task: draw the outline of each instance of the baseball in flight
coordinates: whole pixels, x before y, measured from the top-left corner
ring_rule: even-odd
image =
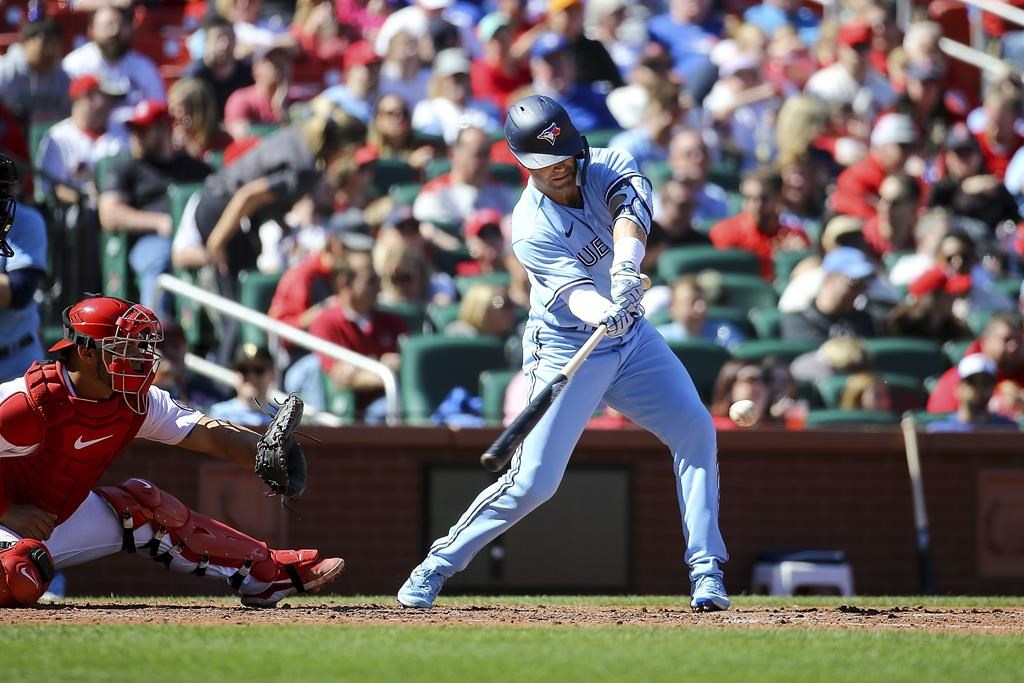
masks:
[[[754,402],[748,399],[742,399],[732,404],[729,411],[730,418],[740,427],[748,427],[754,424],[757,420],[756,408]]]

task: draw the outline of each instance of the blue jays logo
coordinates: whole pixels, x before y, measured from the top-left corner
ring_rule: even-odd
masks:
[[[553,147],[555,144],[556,138],[562,133],[556,123],[552,122],[542,133],[537,136],[537,139],[548,141]]]

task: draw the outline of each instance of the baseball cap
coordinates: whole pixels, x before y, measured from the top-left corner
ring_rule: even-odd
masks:
[[[444,77],[459,74],[469,74],[471,66],[470,62],[465,52],[459,48],[448,48],[439,52],[435,57],[433,65],[433,69],[436,75]]]
[[[548,14],[553,14],[557,12],[563,11],[577,5],[582,5],[582,0],[549,0],[548,5]]]
[[[382,59],[374,50],[368,41],[361,40],[352,44],[346,49],[344,57],[343,65],[346,70],[356,66],[364,66],[376,63],[380,63]]]
[[[361,209],[351,208],[333,215],[328,222],[327,229],[329,234],[339,238],[343,245],[350,250],[364,252],[372,250],[374,242],[370,232],[370,228]]]
[[[944,144],[944,148],[948,150],[957,150],[968,149],[979,150],[979,146],[977,140],[966,124],[958,123],[949,130],[945,138]]]
[[[987,374],[995,377],[997,374],[997,365],[992,359],[982,353],[974,353],[968,355],[961,359],[957,366],[957,376],[962,380],[977,374]]]
[[[972,280],[970,274],[959,274],[947,275],[942,266],[935,266],[922,274],[908,286],[908,292],[918,298],[933,292],[940,291],[956,296],[967,294],[972,286]]]
[[[531,59],[535,59],[539,58],[543,59],[563,51],[568,50],[570,46],[568,40],[560,34],[552,32],[548,32],[541,35],[532,46],[530,52]]]
[[[823,270],[827,273],[839,273],[852,280],[864,279],[874,274],[875,270],[873,265],[860,250],[850,247],[837,247],[828,253],[824,258],[822,264]]]
[[[859,22],[854,22],[843,25],[838,32],[838,40],[840,44],[849,47],[854,47],[861,45],[870,44],[872,37],[872,29],[869,25]]]
[[[375,147],[370,145],[366,145],[361,147],[354,153],[353,158],[356,163],[360,167],[374,162],[379,159],[379,153]]]
[[[838,215],[831,219],[826,225],[822,233],[821,242],[823,247],[826,252],[830,252],[839,247],[838,240],[844,235],[862,232],[863,226],[863,220],[847,215]]]
[[[493,38],[497,31],[510,25],[509,19],[505,14],[497,12],[493,12],[484,16],[477,25],[477,32],[478,38],[481,42],[485,42]]]
[[[499,232],[502,219],[502,215],[498,210],[491,208],[483,208],[477,210],[468,217],[465,224],[465,232],[467,236],[479,237],[481,232],[485,227],[490,226],[498,227]]]
[[[136,104],[133,109],[131,116],[124,124],[129,127],[147,127],[157,122],[169,120],[169,116],[168,109],[166,104],[157,100],[144,100]]]
[[[880,117],[871,132],[870,141],[871,146],[878,146],[892,144],[909,144],[917,142],[919,137],[918,132],[909,116],[898,113],[889,113]]]
[[[264,346],[249,342],[241,345],[238,349],[234,359],[234,367],[236,370],[247,366],[254,365],[258,363],[273,366],[273,358],[268,349]]]
[[[78,77],[71,81],[68,92],[69,99],[74,100],[86,95],[92,92],[97,91],[114,98],[118,98],[126,95],[127,91],[122,85],[114,81],[101,80],[95,75],[89,74]]]

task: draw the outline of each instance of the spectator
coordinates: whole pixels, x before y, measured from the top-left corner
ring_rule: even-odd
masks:
[[[185,77],[197,78],[206,82],[213,90],[217,107],[217,119],[223,119],[225,107],[228,99],[235,91],[252,86],[254,82],[251,63],[248,59],[240,60],[235,56],[236,40],[233,24],[219,14],[212,14],[203,22],[203,29],[206,36],[201,60],[194,61],[185,71]]]
[[[376,35],[374,46],[377,53],[382,56],[387,55],[393,48],[392,40],[400,33],[405,33],[414,44],[422,39],[429,37],[429,28],[432,21],[441,18],[447,8],[452,5],[452,0],[416,0],[416,2],[391,13],[387,18]]]
[[[565,108],[578,130],[582,133],[603,129],[615,129],[619,125],[608,109],[605,97],[592,86],[578,81],[574,59],[570,51],[569,42],[561,35],[554,33],[545,33],[537,39],[530,50],[530,69],[536,94],[549,96]]]
[[[378,360],[396,372],[399,367],[398,338],[407,331],[405,323],[399,316],[376,309],[376,301],[380,286],[380,278],[374,270],[370,255],[365,253],[351,253],[335,270],[333,277],[335,288],[335,304],[323,310],[310,327],[311,334],[361,354]],[[357,395],[357,408],[364,413],[366,422],[379,422],[384,418],[383,385],[379,376],[318,353],[322,369],[337,388],[354,390]]]
[[[627,0],[591,0],[585,4],[585,22],[589,36],[604,46],[618,69],[620,77],[627,79],[640,60],[646,40],[646,31],[637,31],[635,25],[629,25],[628,29],[623,30],[623,26],[627,24]]]
[[[228,398],[220,386],[204,376],[189,371],[186,366],[186,356],[189,351],[187,342],[183,328],[177,322],[169,321],[162,324],[164,339],[159,345],[160,362],[154,384],[168,392],[174,400],[198,407],[207,407]]]
[[[744,340],[744,336],[737,327],[726,321],[707,319],[707,300],[703,289],[694,276],[682,276],[673,283],[669,311],[672,322],[658,326],[657,331],[668,341],[691,339],[703,339],[712,341],[727,349],[731,349]]]
[[[819,34],[820,18],[818,14],[794,0],[766,0],[750,7],[744,12],[744,21],[751,23],[759,27],[767,37],[771,38],[780,28],[787,27],[794,29],[802,43],[807,46],[813,46],[818,42]]]
[[[922,152],[930,159],[940,150],[950,129],[960,118],[948,110],[943,93],[943,86],[945,75],[942,65],[932,62],[908,64],[904,76],[905,84],[903,93],[898,96],[890,111],[906,114],[913,120],[919,131],[924,131]]]
[[[354,209],[361,210],[378,215],[372,208],[378,200],[373,187],[374,170],[378,157],[374,147],[362,146],[349,156],[342,157],[333,162],[327,170],[329,182],[333,190],[334,208],[339,211]]]
[[[59,24],[51,19],[37,19],[23,25],[20,32],[21,42],[10,45],[0,60],[0,99],[19,120],[26,129],[34,122],[62,119],[66,117],[70,110],[68,91],[70,80],[61,66],[62,46],[62,30]]]
[[[917,220],[914,232],[915,253],[902,256],[889,268],[889,277],[892,285],[902,287],[908,285],[937,263],[942,242],[949,232],[952,218],[948,210],[937,207],[929,210]]]
[[[703,221],[724,219],[730,215],[726,191],[708,180],[711,159],[708,148],[699,130],[689,128],[678,131],[674,134],[669,145],[668,164],[672,177],[684,184],[690,195],[694,196],[693,220]]]
[[[729,58],[719,67],[719,79],[703,103],[708,122],[721,136],[721,145],[727,156],[738,159],[742,170],[750,170],[760,163],[769,161],[774,155],[772,131],[779,105],[774,88],[771,84],[763,82],[759,61],[755,58],[738,52]]]
[[[781,27],[772,36],[766,50],[766,60],[764,71],[766,80],[772,84],[777,92],[787,99],[799,95],[818,66],[807,45],[800,40],[791,28]]]
[[[347,49],[351,47],[347,38],[343,33],[343,27],[339,25],[338,16],[334,0],[299,0],[295,4],[295,10],[291,26],[291,30],[303,54],[325,64],[336,63],[344,58]]]
[[[388,94],[380,98],[375,106],[367,137],[367,144],[377,152],[379,159],[394,159],[404,161],[415,169],[421,169],[437,155],[437,148],[433,145],[418,142],[412,129],[410,110],[399,95]]]
[[[478,283],[471,286],[460,303],[458,318],[445,328],[444,333],[450,336],[492,336],[505,340],[513,333],[516,322],[515,306],[510,299],[507,288],[492,284]]]
[[[644,115],[644,120],[641,126],[618,134],[609,142],[608,146],[623,149],[633,157],[640,169],[646,169],[652,165],[667,162],[669,154],[669,145],[675,129],[680,122],[684,113],[680,98],[680,91],[677,85],[665,82],[650,92]]]
[[[460,245],[439,226],[463,226],[475,209],[492,208],[504,215],[510,214],[521,193],[520,188],[497,183],[489,177],[489,154],[492,143],[485,132],[478,128],[468,127],[460,131],[450,152],[452,166],[450,172],[442,175],[427,183],[416,199],[413,208],[414,216],[422,223],[427,237],[440,247],[451,250]]]
[[[981,353],[994,362],[996,367],[995,373],[997,382],[1011,381],[1024,386],[1024,346],[1022,346],[1022,323],[1017,315],[1009,313],[997,313],[990,318],[980,336],[965,352],[965,357],[972,354]],[[946,371],[938,380],[929,397],[927,408],[929,412],[951,412],[957,409],[956,388],[959,379],[956,368]]]
[[[974,241],[963,231],[952,231],[944,237],[940,245],[936,264],[910,284],[910,292],[920,295],[933,291],[940,290],[961,295],[968,305],[961,315],[965,319],[971,311],[1013,310],[1017,306],[1008,296],[993,288],[992,278],[980,263]]]
[[[863,228],[863,234],[867,244],[875,255],[880,258],[894,252],[911,251],[914,247],[913,237],[920,201],[921,187],[919,181],[909,176],[901,174],[888,176],[879,188],[879,198],[876,215],[865,222]]]
[[[874,337],[874,323],[867,313],[855,308],[855,301],[866,292],[869,282],[875,272],[874,267],[859,250],[849,247],[838,247],[827,254],[822,263],[825,275],[822,285],[810,307],[803,311],[784,313],[782,320],[782,337],[786,339],[801,339],[822,342],[833,337],[846,335],[867,338]]]
[[[920,66],[937,69],[942,76],[943,82],[942,87],[944,108],[957,120],[961,120],[966,116],[974,102],[974,97],[967,95],[964,86],[958,80],[956,70],[950,68],[950,61],[939,45],[943,35],[943,29],[939,24],[929,21],[918,21],[911,24],[907,29],[903,39],[902,46],[908,69],[913,66]]]
[[[1020,217],[1018,205],[1013,196],[1014,189],[1008,187],[1012,177],[1008,172],[1005,185],[986,169],[978,140],[964,124],[958,124],[948,132],[940,162],[945,168],[945,175],[933,184],[930,201],[931,206],[947,208],[959,216],[981,221],[994,233],[997,226],[1004,221],[1017,221]],[[1024,172],[1024,166],[1019,166],[1020,170]]]
[[[37,210],[25,205],[14,206],[12,201],[8,208],[14,212],[12,225],[5,239],[14,253],[9,257],[0,252],[0,383],[22,376],[33,361],[45,357],[39,338],[41,322],[38,307],[34,295],[46,276],[47,260],[47,231],[43,218]],[[0,157],[0,162],[6,168],[0,169],[6,179],[16,179],[18,175],[10,159]],[[5,182],[4,189],[10,189]]]
[[[996,386],[996,380],[998,369],[994,360],[981,353],[973,353],[965,356],[950,373],[954,373],[957,380],[955,390],[955,413],[944,419],[929,423],[925,429],[929,432],[970,432],[982,429],[1020,430],[1017,423],[1005,417],[989,412],[988,406]]]
[[[267,427],[276,411],[276,407],[269,395],[277,381],[271,354],[267,348],[249,342],[240,347],[234,363],[234,368],[236,375],[236,397],[212,405],[206,414],[212,419],[228,420],[236,424],[254,428]]]
[[[183,151],[193,158],[209,161],[214,153],[222,153],[233,141],[231,137],[220,125],[220,119],[217,113],[215,97],[212,91],[204,81],[196,78],[185,78],[177,81],[168,91],[168,107],[172,122],[172,135],[175,148]]]
[[[711,241],[705,233],[697,231],[694,225],[698,199],[693,193],[689,184],[674,178],[668,178],[660,186],[656,195],[655,218],[652,229],[652,234],[658,233],[665,247],[693,245],[710,245]],[[649,236],[648,243],[648,253],[654,245]]]
[[[565,38],[569,44],[571,52],[575,60],[577,79],[579,83],[588,85],[601,84],[605,91],[623,85],[623,80],[615,63],[603,43],[584,36],[584,0],[548,0],[547,27],[556,34]]]
[[[508,256],[505,249],[505,239],[501,229],[502,213],[489,207],[474,211],[467,219],[465,225],[466,244],[471,260],[456,264],[455,275],[470,277],[506,271],[505,261]]]
[[[880,111],[892,104],[895,98],[892,88],[888,80],[874,70],[869,61],[869,54],[873,37],[871,27],[862,23],[855,22],[843,25],[839,31],[838,61],[818,71],[807,82],[805,92],[823,100],[831,105],[851,107],[857,115],[869,121]]]
[[[444,307],[455,300],[457,293],[451,277],[445,273],[435,273],[426,253],[428,246],[419,231],[419,225],[408,206],[400,206],[393,211],[384,222],[373,247],[374,269],[381,274],[381,293],[377,301],[389,304],[413,304],[422,307],[432,304]]]
[[[713,245],[719,249],[741,249],[754,253],[761,262],[761,275],[770,283],[774,278],[773,252],[778,251],[806,250],[810,244],[806,234],[799,230],[781,225],[779,221],[781,180],[777,173],[769,169],[761,169],[747,175],[741,184],[741,193],[743,197],[743,208],[740,214],[719,222],[712,227],[710,237]]]
[[[984,108],[986,122],[983,130],[975,134],[987,171],[1002,181],[1005,176],[1010,162],[1015,154],[1022,146],[1024,139],[1016,130],[1016,123],[1021,114],[1022,106],[1021,99],[1016,95],[1010,95],[1001,90],[993,88],[985,97]]]
[[[72,51],[63,59],[62,67],[71,79],[86,75],[94,75],[99,79],[119,83],[128,91],[125,106],[114,112],[115,119],[120,123],[132,115],[131,107],[142,101],[154,101],[161,102],[165,100],[164,85],[156,66],[150,59],[131,49],[134,33],[131,16],[124,10],[113,7],[104,7],[96,11],[91,18],[89,29],[91,41]]]
[[[779,111],[774,140],[779,163],[783,164],[792,159],[810,156],[819,175],[830,178],[844,166],[855,163],[863,158],[866,150],[860,142],[843,134],[837,136],[830,128],[829,108],[822,100],[806,95],[797,95],[786,99]]]
[[[819,227],[824,209],[825,194],[822,179],[816,171],[814,163],[808,155],[786,159],[780,159],[778,165],[781,182],[780,201],[781,206],[780,224],[801,230],[807,233],[813,228]]]
[[[95,166],[100,159],[121,153],[126,147],[125,141],[108,133],[107,128],[110,113],[125,92],[118,84],[101,81],[94,75],[78,77],[70,85],[68,95],[72,103],[71,116],[51,127],[41,139],[36,158],[42,172],[40,189],[45,194],[53,194],[62,204],[71,205],[82,203],[95,209],[97,196],[94,180]]]
[[[856,337],[840,336],[825,340],[817,350],[800,355],[791,362],[789,369],[794,380],[815,383],[827,377],[870,372],[872,364],[865,348],[864,341]]]
[[[962,308],[957,302],[970,291],[962,285],[955,282],[944,288],[940,287],[933,290],[912,294],[890,311],[885,321],[885,333],[890,336],[928,339],[942,343],[970,337],[972,332],[963,318]]]
[[[374,52],[368,41],[358,41],[347,48],[344,55],[344,64],[343,83],[326,89],[321,95],[364,123],[369,125],[374,104],[377,100],[380,81],[381,58]]]
[[[888,412],[892,410],[892,398],[887,384],[881,376],[872,372],[860,372],[850,375],[845,381],[840,397],[838,406],[839,410],[857,410],[880,411]]]
[[[129,254],[129,263],[139,283],[140,303],[165,316],[171,310],[155,299],[156,278],[169,269],[170,261],[172,224],[166,187],[174,183],[200,183],[212,170],[207,164],[173,149],[169,114],[166,105],[159,101],[142,101],[134,108],[132,117],[125,123],[130,133],[130,157],[113,163],[103,180],[98,205],[101,228],[106,231],[127,231],[134,239]]]
[[[288,24],[273,16],[264,16],[263,0],[215,0],[213,11],[231,23],[237,42],[235,53],[238,57],[245,58],[260,50],[276,46],[296,47],[295,41],[288,33]],[[207,34],[202,29],[189,37],[188,46],[190,53],[194,56],[205,53]]]
[[[473,61],[471,68],[471,85],[473,96],[477,99],[490,102],[500,113],[507,109],[509,95],[530,83],[529,71],[521,60],[515,59],[511,54],[513,36],[509,18],[505,14],[491,13],[482,18],[477,27],[477,36],[482,46],[482,55]]]
[[[427,98],[428,86],[432,77],[430,69],[425,67],[421,60],[416,39],[407,31],[399,31],[390,40],[388,49],[384,56],[381,72],[380,92],[381,96],[390,94],[399,96],[410,108]]]
[[[293,53],[285,47],[259,48],[253,55],[252,70],[254,85],[234,91],[226,103],[224,118],[227,131],[235,140],[248,136],[250,124],[279,124],[287,122],[288,107],[295,101],[295,94],[291,89]]]
[[[880,187],[886,176],[903,171],[908,157],[919,139],[917,131],[909,117],[903,114],[892,113],[880,116],[871,133],[870,150],[866,158],[842,172],[837,179],[836,191],[830,196],[833,211],[867,219],[875,216]]]
[[[469,126],[484,130],[488,134],[500,133],[500,115],[491,103],[471,98],[470,81],[471,64],[465,53],[460,48],[449,48],[437,54],[433,67],[434,77],[431,84],[432,98],[418,102],[413,111],[412,122],[413,129],[428,135],[442,136],[447,144],[452,144],[461,130]]]
[[[724,26],[722,20],[713,15],[710,0],[669,0],[667,13],[652,17],[647,24],[651,39],[661,44],[671,54],[675,72],[695,101],[701,102],[713,86],[716,76],[715,68],[710,59],[710,52],[723,35]]]
[[[729,416],[729,410],[733,403],[742,400],[753,401],[756,419],[754,425],[767,417],[771,399],[771,391],[766,381],[761,367],[755,363],[731,360],[722,366],[714,387],[709,410],[717,430],[730,430],[738,428]]]

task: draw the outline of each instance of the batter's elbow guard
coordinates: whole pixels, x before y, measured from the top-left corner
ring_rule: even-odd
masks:
[[[11,607],[30,606],[36,603],[46,591],[55,573],[53,560],[47,549],[41,542],[31,539],[21,539],[12,543],[0,543],[0,607]]]

